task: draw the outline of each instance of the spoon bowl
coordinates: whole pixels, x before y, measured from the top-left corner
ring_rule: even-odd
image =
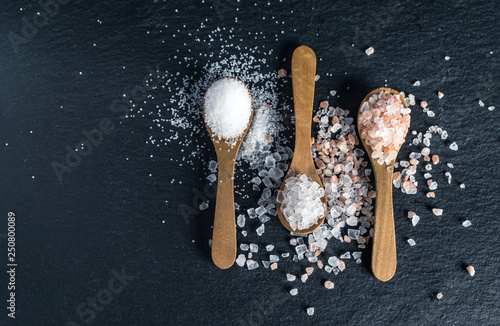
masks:
[[[237,250],[236,231],[234,200],[234,170],[237,153],[244,138],[250,126],[253,116],[253,101],[248,87],[239,79],[232,77],[223,77],[214,81],[208,88],[203,100],[203,115],[205,124],[215,148],[217,156],[218,166],[217,195],[213,229],[212,246],[212,259],[215,265],[222,269],[226,269],[232,266],[235,262]],[[246,128],[237,138],[228,142],[228,140],[220,137],[212,130],[206,120],[205,111],[205,101],[208,90],[214,83],[224,78],[231,78],[240,82],[247,88],[251,101],[251,114]]]
[[[396,269],[397,259],[395,235],[393,207],[392,192],[392,179],[394,166],[396,159],[394,159],[389,163],[380,164],[372,157],[373,149],[366,142],[362,135],[360,125],[361,107],[372,95],[377,94],[383,91],[399,96],[404,107],[408,108],[407,104],[403,96],[397,91],[390,88],[382,87],[374,90],[367,95],[361,103],[358,114],[358,131],[361,141],[372,164],[375,179],[376,191],[377,191],[375,207],[372,264],[372,271],[375,277],[382,281],[388,281],[394,276]],[[401,146],[396,150],[399,152]]]
[[[312,49],[306,46],[300,46],[294,52],[292,56],[292,80],[295,118],[296,132],[294,153],[290,167],[281,185],[280,189],[282,192],[285,186],[285,181],[291,176],[304,173],[323,188],[322,182],[316,170],[311,151],[311,130],[316,70],[316,56]],[[318,228],[324,221],[326,216],[326,209],[323,217],[314,225],[306,229],[301,229],[293,230],[289,223],[281,211],[281,204],[277,202],[276,207],[279,219],[283,226],[289,231],[300,234],[307,234],[312,232]],[[327,205],[326,194],[321,199],[324,204]]]

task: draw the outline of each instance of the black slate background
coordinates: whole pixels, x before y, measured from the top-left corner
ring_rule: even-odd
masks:
[[[95,325],[308,325],[500,325],[499,290],[499,196],[500,126],[499,3],[495,1],[372,1],[304,1],[240,2],[223,0],[187,2],[128,1],[112,2],[71,1],[59,6],[59,12],[26,44],[21,44],[16,54],[7,37],[9,31],[20,34],[24,17],[30,17],[41,8],[36,1],[3,2],[0,12],[0,234],[2,265],[6,262],[6,220],[9,210],[17,214],[17,320],[7,319],[7,309],[1,308],[2,325],[86,325],[76,312],[77,306],[106,287],[114,269],[136,277],[88,324]],[[433,119],[420,116],[412,120],[412,128],[423,131],[433,122],[448,130],[450,142],[435,146],[443,162],[454,162],[452,186],[445,183],[444,175],[438,176],[439,196],[431,201],[422,194],[410,196],[394,191],[399,270],[391,281],[382,284],[370,274],[368,256],[362,266],[349,262],[347,271],[333,278],[337,287],[329,292],[321,286],[327,275],[316,273],[293,298],[287,293],[291,285],[284,280],[284,268],[274,272],[261,268],[250,272],[237,267],[222,272],[212,264],[207,243],[214,206],[186,222],[178,210],[179,204],[192,205],[193,188],[204,189],[206,167],[201,163],[180,166],[168,158],[182,156],[174,145],[155,149],[144,144],[151,132],[147,120],[122,120],[109,109],[111,101],[141,84],[149,66],[161,64],[172,73],[191,74],[193,68],[174,65],[169,57],[217,52],[221,42],[193,42],[187,33],[196,33],[202,38],[217,27],[234,28],[234,45],[263,46],[277,54],[269,65],[269,72],[288,66],[294,46],[304,43],[314,49],[319,59],[316,101],[324,100],[331,89],[339,90],[338,106],[355,111],[366,93],[387,83],[389,87],[410,91],[431,102],[437,115]],[[83,138],[81,131],[96,128],[104,117],[112,120],[117,128],[59,184],[50,164],[65,157],[65,146],[73,146]],[[273,219],[264,235],[280,248],[285,248],[286,231]],[[423,219],[414,229],[404,215],[413,208]],[[0,273],[1,301],[7,300],[7,273]],[[152,106],[169,98],[168,90],[157,91]],[[472,279],[464,270],[463,264],[474,264],[477,274]],[[436,206],[445,209],[443,217],[434,217],[428,208]],[[445,149],[452,140],[460,144],[458,153]],[[493,112],[478,106],[478,100],[497,107]],[[463,219],[470,219],[474,225],[467,229],[460,226]],[[308,316],[304,310],[311,305],[316,308],[315,316]],[[363,51],[372,45],[376,53],[368,58]],[[412,249],[405,243],[409,236],[418,242]],[[336,254],[342,252],[332,241],[330,251]],[[435,92],[444,91],[445,97],[438,103]],[[249,36],[248,32],[260,32],[267,38]],[[442,300],[433,299],[439,290],[445,295]],[[207,158],[215,156],[207,145]],[[462,191],[457,185],[463,181],[467,187]],[[419,79],[423,86],[410,86]],[[170,184],[172,177],[183,182]],[[196,31],[202,21],[207,27]]]

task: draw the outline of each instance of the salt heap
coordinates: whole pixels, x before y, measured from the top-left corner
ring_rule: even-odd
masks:
[[[410,123],[410,115],[411,109],[405,108],[399,94],[392,94],[383,90],[379,94],[375,94],[362,104],[358,119],[361,136],[365,141],[367,145],[371,147],[373,151],[371,155],[373,159],[377,159],[377,164],[388,164],[396,158],[398,151],[405,139]]]
[[[239,137],[244,132],[248,125],[252,112],[252,100],[249,91],[244,83],[238,79],[229,77],[224,77],[217,80],[207,89],[204,100],[204,114],[206,123],[215,135],[226,140],[229,144],[234,144],[235,139]]]
[[[308,176],[304,174],[300,174],[296,176],[291,176],[285,180],[285,186],[283,190],[278,192],[277,201],[281,204],[280,209],[293,230],[302,230],[307,229],[316,224],[325,214],[326,206],[320,199],[326,194],[320,184],[314,181]]]

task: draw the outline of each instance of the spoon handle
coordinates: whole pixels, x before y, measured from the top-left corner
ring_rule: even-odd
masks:
[[[294,158],[297,156],[301,158],[312,162],[311,143],[311,130],[314,95],[316,71],[316,57],[314,51],[310,48],[304,45],[297,48],[292,55],[292,75],[293,95],[296,131]],[[309,166],[314,167],[314,164],[309,164]]]
[[[219,159],[216,206],[215,211],[212,244],[212,259],[215,265],[222,269],[226,269],[232,266],[235,262],[237,250],[234,198],[234,188],[233,181],[235,161],[228,156],[223,159]],[[226,156],[225,153],[221,152],[221,156]]]
[[[382,281],[388,281],[395,275],[397,259],[394,221],[392,192],[392,177],[393,173],[388,171],[386,165],[381,165],[374,163],[376,189],[377,193],[376,200],[374,229],[372,267],[372,271],[375,277]]]

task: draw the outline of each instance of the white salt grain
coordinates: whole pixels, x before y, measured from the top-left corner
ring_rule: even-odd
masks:
[[[457,146],[456,142],[454,142],[448,147],[452,150],[457,151],[458,149],[458,144]]]
[[[443,298],[443,294],[439,292],[439,293],[436,294],[436,298],[439,300],[441,300]]]
[[[493,106],[489,106],[488,109],[490,111],[492,111],[496,108]]]
[[[374,48],[372,47],[370,47],[366,49],[365,52],[368,56],[372,55],[374,52]]]
[[[213,82],[206,92],[204,100],[204,112],[205,120],[210,129],[218,136],[226,140],[231,141],[240,136],[247,128],[252,111],[252,100],[248,90],[244,83],[239,80],[234,78],[224,77]]]
[[[443,213],[443,209],[435,208],[432,209],[433,214],[437,216],[441,216]]]
[[[248,259],[246,262],[246,263],[248,270],[253,270],[259,267],[259,266],[258,262],[254,261],[255,260]]]
[[[267,251],[272,251],[274,249],[274,245],[270,244],[271,245],[267,245],[266,248]]]
[[[311,316],[314,315],[314,307],[311,307],[307,308],[307,314]]]
[[[294,288],[295,289],[291,289],[290,292],[291,295],[294,296],[298,294],[298,289]]]
[[[466,221],[462,222],[462,226],[464,227],[468,227],[472,225],[472,223],[468,220],[464,220]]]
[[[287,281],[294,281],[296,280],[296,276],[288,273],[286,275]]]
[[[484,102],[480,100],[478,102],[479,106],[484,107]]]
[[[242,228],[245,226],[245,216],[242,214],[240,214],[237,218],[237,225]]]
[[[463,189],[465,189],[465,185],[463,182],[461,185],[460,183],[460,188]]]
[[[412,239],[411,238],[406,241],[408,242],[410,246],[415,246],[416,244],[416,242]]]
[[[251,243],[250,246],[250,251],[254,253],[258,252],[258,245],[257,245],[253,243]]]
[[[244,254],[240,254],[236,260],[237,265],[241,267],[245,266],[246,258]]]

